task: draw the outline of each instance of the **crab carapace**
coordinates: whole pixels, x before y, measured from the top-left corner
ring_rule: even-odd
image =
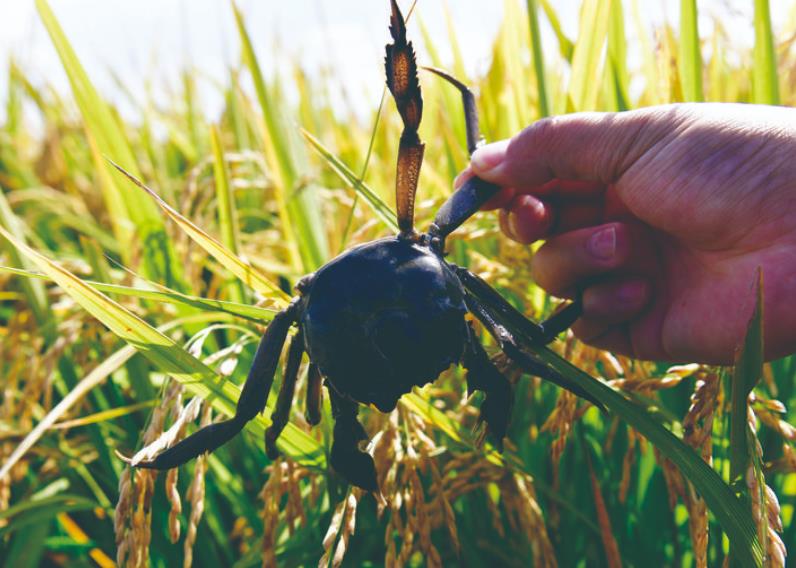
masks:
[[[373,458],[361,448],[369,438],[357,418],[358,404],[371,404],[383,412],[390,412],[404,393],[435,380],[442,371],[457,363],[465,367],[468,390],[485,392],[479,418],[494,444],[500,448],[508,426],[513,397],[511,385],[489,358],[465,315],[471,313],[495,339],[501,350],[525,372],[551,381],[596,403],[588,394],[534,356],[530,350],[550,342],[580,316],[582,306],[576,300],[541,324],[528,320],[480,277],[444,259],[445,238],[478,210],[499,188],[476,177],[471,178],[442,205],[427,233],[417,233],[414,228],[414,200],[425,147],[418,136],[423,107],[414,51],[396,0],[391,0],[390,32],[394,42],[386,46],[386,79],[404,124],[397,161],[396,198],[399,234],[354,247],[299,281],[290,305],[275,316],[262,337],[232,419],[206,426],[149,461],[134,463],[138,467],[165,469],[176,467],[204,452],[212,451],[232,438],[265,407],[283,346],[293,325],[297,329],[290,342],[282,384],[265,440],[266,452],[272,459],[279,454],[275,444],[288,420],[303,354],[309,354],[306,417],[313,426],[320,420],[321,385],[326,384],[335,421],[330,459],[332,467],[352,484],[375,492],[379,488]],[[481,141],[474,97],[467,87],[441,70],[427,69],[452,83],[463,95],[468,149],[471,154]]]

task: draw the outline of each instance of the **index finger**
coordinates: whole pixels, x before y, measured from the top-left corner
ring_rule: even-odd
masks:
[[[510,204],[515,194],[514,188],[506,188],[504,187],[496,194],[487,200],[479,209],[485,211],[504,208]],[[458,189],[471,178],[475,175],[469,165],[454,179],[454,191]]]

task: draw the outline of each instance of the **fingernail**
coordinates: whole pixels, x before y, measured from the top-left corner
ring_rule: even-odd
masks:
[[[616,249],[616,228],[612,226],[601,230],[591,236],[587,243],[587,249],[593,256],[601,260],[607,260],[614,256]]]
[[[465,181],[467,179],[472,175],[472,172],[468,169],[458,174],[454,180],[453,185],[454,190],[457,190]]]
[[[502,232],[512,240],[516,240],[511,223],[510,222],[510,218],[513,214],[509,210],[505,209],[501,209],[499,215],[499,221],[500,227]]]
[[[493,143],[481,147],[474,152],[471,159],[471,163],[474,170],[478,173],[484,173],[490,171],[503,162],[509,142],[507,139],[502,141]]]

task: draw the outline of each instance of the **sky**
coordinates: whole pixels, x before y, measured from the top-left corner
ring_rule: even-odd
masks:
[[[229,0],[48,0],[93,82],[105,96],[118,102],[122,100],[114,75],[135,91],[151,85],[157,96],[165,96],[177,83],[179,70],[189,63],[199,71],[202,98],[208,114],[218,113],[220,102],[214,82],[223,81],[225,69],[238,60],[238,44]],[[262,65],[268,74],[281,62],[297,60],[312,73],[333,63],[335,75],[345,78],[352,93],[370,107],[378,103],[383,80],[383,47],[387,40],[388,0],[238,0]],[[34,0],[0,0],[0,103],[4,99],[6,69],[10,56],[15,58],[35,84],[51,83],[61,92],[69,87],[54,49],[35,11]],[[418,0],[418,13],[442,49],[446,44],[445,9],[450,11],[469,72],[476,75],[488,66],[492,42],[502,17],[503,0]],[[710,25],[709,15],[719,13],[739,45],[750,44],[754,38],[750,23],[753,0],[699,0],[703,28]],[[677,23],[679,0],[638,0],[644,18],[652,25],[666,20]],[[560,0],[553,2],[569,37],[576,36],[579,0]],[[783,22],[794,0],[770,0],[773,23]],[[554,40],[542,17],[544,42],[552,53],[555,49]],[[419,29],[410,23],[410,36],[420,37]],[[411,0],[399,0],[405,12]],[[418,46],[422,61],[423,47]]]

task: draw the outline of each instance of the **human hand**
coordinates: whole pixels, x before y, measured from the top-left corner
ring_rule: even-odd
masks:
[[[753,304],[752,286],[758,266],[764,273],[764,334],[767,359],[796,351],[796,109],[738,104],[682,104],[654,107],[622,113],[580,113],[538,121],[512,138],[480,148],[473,156],[470,167],[457,179],[457,187],[473,174],[504,187],[484,208],[501,208],[501,229],[521,244],[546,239],[533,260],[532,272],[537,283],[555,296],[570,297],[583,291],[584,314],[573,327],[574,334],[589,344],[639,358],[719,364],[732,363],[735,347],[741,343]]]

